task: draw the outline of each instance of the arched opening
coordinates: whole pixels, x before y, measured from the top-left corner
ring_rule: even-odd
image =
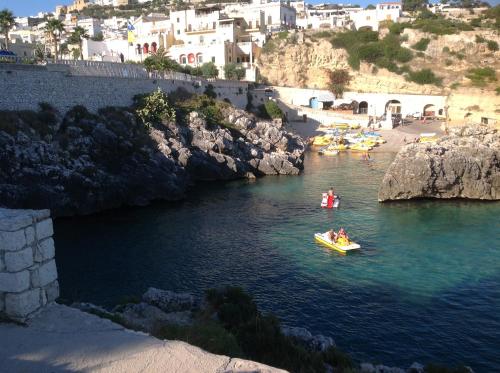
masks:
[[[191,54],[188,54],[188,62],[189,64],[193,64],[195,61],[195,55],[193,53],[189,53]]]
[[[157,43],[155,42],[154,41],[151,45],[151,51],[152,53],[156,53],[157,51]]]
[[[198,64],[202,64],[203,62],[203,57],[202,53],[197,53],[196,58],[196,60]]]
[[[143,46],[143,52],[144,54],[148,54],[149,52],[149,44],[147,43],[146,42]]]
[[[186,55],[182,54],[183,55],[180,55],[179,59],[179,63],[184,65],[188,62],[187,61]]]
[[[358,106],[358,114],[367,114],[368,112],[368,102],[366,101],[361,101]]]
[[[428,104],[424,106],[423,111],[423,116],[426,117],[435,117],[436,115],[436,109],[435,105],[431,104]]]
[[[400,101],[396,100],[391,100],[389,101],[388,101],[385,108],[386,108],[386,114],[393,114],[391,115],[397,114],[401,114],[401,106],[402,108]]]
[[[137,44],[136,47],[136,51],[138,55],[140,55],[142,50],[142,48],[140,44]]]

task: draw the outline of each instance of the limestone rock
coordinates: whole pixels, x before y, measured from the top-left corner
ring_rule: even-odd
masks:
[[[487,200],[500,200],[500,134],[492,127],[479,125],[472,127],[461,127],[452,130],[450,135],[439,140],[434,144],[425,143],[408,145],[401,149],[385,175],[379,190],[379,201],[398,200],[416,198],[463,198]]]
[[[190,294],[186,293],[177,293],[170,291],[150,287],[142,296],[143,301],[149,304],[157,307],[163,311],[168,313],[173,312],[186,311],[194,309],[200,306],[200,301]]]
[[[192,323],[191,315],[190,311],[166,313],[159,308],[149,304],[142,302],[138,304],[127,304],[122,311],[118,314],[122,319],[125,325],[132,328],[150,332],[152,332],[156,327],[167,324],[182,325],[188,325]]]
[[[327,350],[331,347],[335,347],[335,343],[333,339],[320,334],[318,335],[312,335],[309,330],[301,327],[289,327],[283,326],[282,329],[283,334],[292,338],[299,343],[303,345],[307,348],[313,351],[318,351],[323,352]]]
[[[94,115],[75,109],[69,111],[64,118],[43,116],[49,122],[45,127],[27,122],[22,115],[12,114],[12,129],[0,129],[0,200],[6,208],[51,208],[53,216],[87,214],[124,205],[145,205],[154,200],[177,200],[183,197],[188,186],[197,180],[226,180],[271,174],[297,174],[302,170],[305,146],[301,139],[283,130],[281,123],[259,121],[244,111],[229,107],[223,111],[224,125],[209,125],[202,114],[191,112],[184,123],[165,123],[153,129],[146,128],[126,109],[108,108]],[[19,250],[33,240],[33,231],[16,233],[24,237],[11,237],[14,226],[27,227],[31,222],[32,216],[27,215],[27,221],[17,220],[0,229],[0,235],[7,246],[6,250]],[[36,236],[40,240],[52,234],[52,224],[41,216],[36,219]]]

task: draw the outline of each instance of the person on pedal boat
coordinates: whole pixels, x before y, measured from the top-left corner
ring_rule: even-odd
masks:
[[[335,200],[335,196],[334,192],[333,187],[329,187],[331,188],[328,191],[328,197],[327,204],[327,208],[333,208],[333,207]]]
[[[332,242],[335,243],[338,237],[337,231],[336,233],[333,229],[328,232],[329,233],[329,237]]]
[[[347,234],[343,228],[340,228],[340,229],[338,233],[338,238],[342,238],[344,239],[348,242],[349,242],[349,238]]]

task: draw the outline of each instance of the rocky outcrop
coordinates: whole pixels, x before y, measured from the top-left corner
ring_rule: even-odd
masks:
[[[479,125],[469,127],[465,126],[452,129],[450,135],[442,138],[435,143],[421,143],[411,144],[402,148],[387,171],[382,182],[379,192],[379,201],[398,200],[416,198],[464,198],[486,200],[500,200],[500,134],[492,127]]]
[[[184,120],[159,126],[155,129],[149,129],[136,120],[135,116],[129,109],[109,108],[100,110],[98,115],[90,114],[82,107],[76,107],[62,117],[51,108],[44,107],[38,112],[1,112],[0,120],[0,206],[15,208],[50,208],[54,216],[87,214],[124,205],[144,205],[156,199],[175,200],[182,198],[188,186],[198,180],[224,180],[273,174],[298,174],[303,167],[304,144],[300,138],[286,132],[273,122],[257,121],[244,111],[228,108],[224,112],[226,126],[209,125],[201,114],[192,111]]]
[[[313,351],[325,352],[330,348],[335,346],[334,340],[330,337],[325,336],[320,334],[318,335],[313,335],[310,331],[305,328],[301,327],[291,327],[283,326],[282,331],[284,335],[289,337],[306,348]]]

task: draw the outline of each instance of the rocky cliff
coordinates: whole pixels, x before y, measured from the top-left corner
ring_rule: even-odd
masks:
[[[81,107],[76,107],[62,117],[50,107],[44,107],[38,112],[1,112],[0,120],[0,206],[15,208],[50,208],[55,216],[91,213],[124,205],[144,205],[155,199],[174,200],[181,199],[189,185],[198,180],[223,180],[272,174],[298,174],[302,168],[304,146],[301,139],[284,131],[279,124],[257,120],[245,112],[229,107],[223,112],[225,127],[208,124],[202,115],[192,111],[176,123],[168,123],[149,129],[137,120],[130,108],[109,108],[101,110],[98,115],[91,114]]]
[[[402,148],[387,171],[382,182],[379,192],[379,201],[397,200],[417,198],[465,198],[487,200],[500,200],[500,135],[496,129],[486,126],[474,126],[453,128],[450,135],[438,140],[435,144],[425,143],[410,144]]]

